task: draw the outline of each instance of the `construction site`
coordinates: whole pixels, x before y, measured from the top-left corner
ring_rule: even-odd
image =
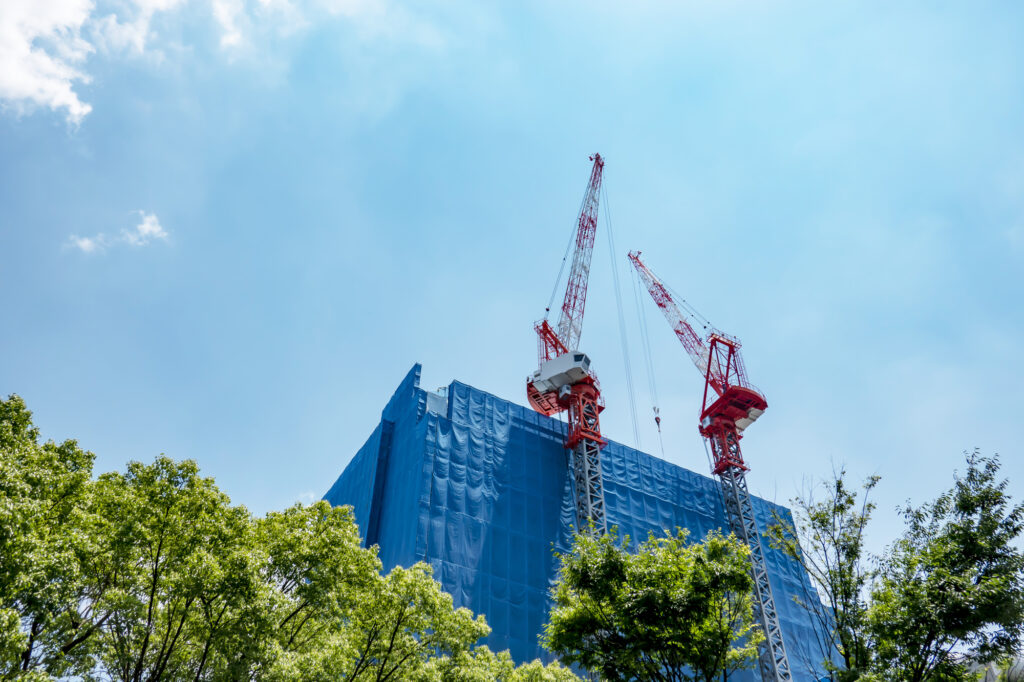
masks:
[[[553,659],[538,641],[550,608],[550,590],[558,575],[558,554],[568,551],[576,533],[616,533],[638,539],[682,527],[694,541],[719,528],[749,546],[755,620],[765,635],[756,670],[737,672],[731,679],[774,681],[821,679],[814,627],[808,612],[796,602],[818,598],[800,564],[769,545],[763,533],[769,524],[792,520],[788,509],[750,494],[746,477],[757,476],[761,452],[746,458],[740,445],[748,430],[769,408],[765,396],[749,381],[739,339],[715,328],[648,267],[637,250],[623,255],[669,328],[697,371],[682,384],[701,397],[700,413],[691,416],[705,444],[711,470],[700,474],[605,437],[600,428],[605,404],[596,372],[602,360],[586,354],[582,337],[590,268],[601,205],[604,158],[595,153],[567,255],[554,286],[563,294],[561,307],[549,306],[535,326],[539,363],[524,382],[527,407],[457,381],[435,391],[420,387],[421,366],[414,364],[383,409],[379,423],[323,498],[334,505],[351,505],[367,547],[377,545],[385,569],[426,561],[456,605],[484,615],[493,632],[485,642],[494,650],[508,649],[516,662]]]

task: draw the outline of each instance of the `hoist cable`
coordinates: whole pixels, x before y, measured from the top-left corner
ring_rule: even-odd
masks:
[[[712,462],[712,458],[709,450],[708,443],[707,439],[702,437],[701,439],[704,445],[705,452],[709,469],[710,471],[714,471],[714,467]]]
[[[579,219],[582,214],[587,195],[585,192],[576,215],[576,219],[573,224],[569,239],[560,266],[548,304],[545,310],[544,320],[548,318],[548,315],[557,295],[564,271],[567,260],[576,238],[579,227]]]
[[[653,363],[646,314],[646,309],[643,303],[642,296],[643,287],[639,275],[634,268],[633,275],[633,288],[645,364],[648,380],[650,396],[652,401],[652,408],[657,429],[662,458],[665,454],[660,422],[660,409],[656,383],[656,376]]]
[[[628,339],[616,256],[617,251],[615,245],[610,214],[610,205],[605,187],[601,186],[605,207],[605,219],[613,278],[620,334],[621,346],[626,375],[626,380],[634,439],[636,449],[641,449],[641,443],[638,416],[637,416],[635,392],[628,343]]]

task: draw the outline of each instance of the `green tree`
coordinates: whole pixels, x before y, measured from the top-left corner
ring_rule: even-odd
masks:
[[[221,653],[239,643],[248,652],[246,633],[261,631],[269,591],[261,575],[263,556],[255,547],[250,515],[244,507],[233,507],[211,479],[200,477],[194,461],[177,462],[161,456],[153,464],[129,463],[126,474],[112,473],[99,477],[94,490],[96,551],[89,559],[89,579],[77,620],[100,625],[97,656],[110,675],[123,682],[139,682],[143,680],[210,679],[223,664]]]
[[[561,666],[556,662],[546,665],[537,660],[516,667],[508,651],[494,653],[486,646],[478,646],[471,650],[459,652],[453,656],[434,659],[423,669],[419,675],[411,679],[415,682],[582,682],[570,669]]]
[[[256,519],[242,506],[233,506],[211,479],[201,477],[195,463],[160,457],[150,464],[130,462],[124,473],[109,473],[92,480],[93,456],[73,443],[42,443],[23,402],[15,396],[0,402],[0,678],[28,681],[62,678],[118,680],[124,682],[231,680],[407,680],[425,682],[569,682],[579,678],[557,664],[545,666],[537,662],[515,667],[507,651],[495,653],[475,643],[490,631],[482,617],[455,607],[425,564],[396,568],[384,576],[375,549],[363,549],[351,507],[333,508],[325,502],[291,508]]]
[[[381,682],[414,678],[435,658],[456,656],[467,651],[490,631],[482,616],[474,617],[466,608],[453,609],[452,599],[432,577],[432,570],[427,564],[418,563],[407,569],[396,567],[386,576],[378,576],[362,590],[352,608],[338,614],[339,618],[322,631],[316,646],[301,652],[286,652],[278,662],[270,678],[276,680],[373,680]]]
[[[538,660],[517,666],[508,678],[508,682],[579,682],[580,678],[573,673],[570,669],[562,667],[556,662],[545,665]],[[504,678],[495,678],[497,682],[504,682]],[[507,656],[507,652],[502,652]]]
[[[703,543],[686,544],[687,531],[679,529],[675,535],[651,536],[633,552],[628,551],[628,538],[619,543],[614,531],[606,535],[581,534],[576,538],[571,552],[562,556],[558,585],[553,589],[554,606],[544,633],[544,644],[565,663],[577,664],[610,680],[715,680],[734,670],[753,667],[763,635],[754,627],[753,620],[749,549],[733,537],[710,532]]]
[[[984,664],[1018,651],[1024,634],[1024,554],[1017,545],[1024,529],[1024,504],[1012,505],[1005,480],[999,480],[999,457],[983,457],[976,451],[967,456],[967,470],[948,491],[923,507],[903,509],[908,528],[883,559],[881,574],[872,589],[868,623],[876,651],[875,670],[883,679],[912,682],[971,679],[964,664],[964,655]]]
[[[863,482],[860,493],[846,482],[846,470],[840,470],[831,480],[822,485],[824,496],[816,498],[813,491],[791,500],[795,519],[777,517],[767,533],[772,544],[800,563],[810,579],[814,591],[797,598],[798,605],[806,611],[814,624],[815,643],[820,659],[802,662],[809,671],[824,668],[832,681],[851,682],[870,668],[872,647],[866,627],[867,617],[866,591],[873,575],[864,550],[865,531],[875,507],[868,497],[880,479],[875,475]]]
[[[764,635],[754,626],[753,603],[753,582],[750,576],[749,547],[732,537],[712,530],[702,543],[694,546],[695,578],[692,583],[695,593],[703,596],[708,605],[708,611],[703,620],[696,625],[689,650],[694,679],[704,682],[727,678],[730,673],[754,666]]]
[[[289,660],[300,660],[323,649],[332,632],[345,624],[350,612],[371,598],[369,594],[380,579],[381,564],[376,555],[376,548],[364,550],[351,507],[333,507],[323,500],[309,506],[295,505],[282,512],[271,512],[256,522],[258,545],[268,553],[264,576],[274,588],[268,635],[276,655],[287,655]],[[254,656],[253,663],[261,670],[266,653]]]
[[[88,524],[88,506],[93,455],[83,450],[73,441],[39,443],[39,431],[32,425],[31,414],[20,397],[13,395],[0,402],[0,677],[48,672],[60,676],[75,669],[76,631],[63,615],[80,593],[82,581],[79,558],[89,551],[90,537],[82,531]]]

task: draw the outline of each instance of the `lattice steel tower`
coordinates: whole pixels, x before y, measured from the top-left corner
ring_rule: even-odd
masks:
[[[606,442],[601,438],[599,417],[603,404],[596,376],[591,370],[589,357],[578,349],[581,335],[591,260],[595,238],[604,160],[599,154],[593,154],[590,178],[577,221],[572,264],[557,327],[551,327],[547,318],[550,308],[545,311],[545,317],[534,325],[538,336],[538,369],[527,378],[527,394],[531,407],[548,416],[568,410],[568,433],[565,446],[569,452],[570,466],[573,473],[577,530],[583,531],[591,522],[598,532],[606,533],[605,503],[600,453]]]
[[[760,533],[754,515],[745,475],[748,470],[741,453],[740,442],[743,430],[759,417],[768,406],[764,397],[749,384],[740,354],[740,341],[734,337],[719,332],[682,299],[676,300],[662,283],[639,258],[641,252],[630,252],[629,258],[649,292],[705,380],[699,430],[710,447],[713,473],[718,477],[730,526],[734,534],[750,548],[756,615],[766,636],[758,658],[762,682],[790,682],[792,677],[774,598],[769,580]],[[707,333],[704,340],[695,332],[689,320],[700,322]]]

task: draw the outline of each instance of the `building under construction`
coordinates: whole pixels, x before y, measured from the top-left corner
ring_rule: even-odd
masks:
[[[713,529],[727,529],[749,548],[754,618],[764,634],[758,657],[758,675],[763,682],[819,679],[812,643],[817,641],[806,611],[794,602],[816,599],[800,564],[765,546],[761,534],[776,515],[789,518],[789,511],[749,495],[746,464],[740,446],[744,431],[764,414],[768,401],[748,380],[738,339],[717,329],[678,295],[674,295],[633,250],[628,256],[640,286],[646,289],[703,379],[703,398],[697,426],[708,447],[715,481],[603,438],[599,424],[604,402],[589,356],[580,348],[591,262],[597,229],[605,159],[594,153],[589,179],[570,243],[575,245],[557,321],[548,321],[569,253],[568,249],[543,319],[537,322],[538,368],[525,379],[530,410],[456,382],[440,393],[428,393],[418,387],[419,367],[414,367],[386,407],[379,426],[325,497],[334,504],[352,504],[368,545],[378,544],[385,568],[426,560],[457,605],[485,614],[493,629],[489,644],[497,650],[508,648],[518,662],[546,656],[537,640],[549,609],[549,590],[556,578],[555,551],[567,551],[574,533],[606,533],[611,527],[635,539],[683,527],[696,539]],[[623,318],[617,269],[613,268],[620,323]],[[655,419],[660,430],[659,408],[654,406]],[[606,212],[609,242],[614,242]],[[647,364],[654,382],[648,347]]]
[[[486,642],[493,650],[509,649],[517,662],[551,658],[537,641],[549,609],[548,592],[558,572],[553,550],[566,550],[575,531],[573,483],[565,449],[566,423],[456,381],[437,393],[419,388],[420,365],[412,367],[382,412],[381,421],[324,498],[335,505],[351,504],[367,546],[378,544],[385,570],[422,561],[433,565],[435,576],[457,604],[485,616],[493,631]],[[712,529],[729,528],[719,482],[610,440],[601,452],[607,525],[633,538],[645,539],[648,533],[683,527],[697,540]],[[793,598],[810,599],[814,593],[801,566],[778,551],[765,547],[765,557],[794,680],[818,680],[809,667],[821,656],[815,652],[812,622]],[[762,529],[777,514],[789,519],[789,510],[755,497],[752,506]],[[757,680],[754,670],[730,676],[736,680]]]

